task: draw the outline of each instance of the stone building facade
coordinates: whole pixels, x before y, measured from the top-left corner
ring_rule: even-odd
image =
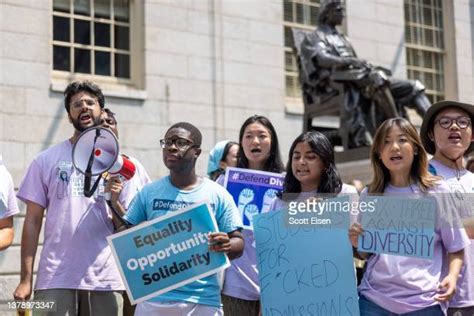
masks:
[[[290,4],[304,22],[306,9],[312,5],[317,9],[319,1],[307,0],[116,0],[107,10],[120,14],[114,4],[128,3],[128,21],[120,22],[83,15],[78,20],[112,25],[117,36],[120,26],[127,28],[129,43],[123,54],[129,57],[128,79],[57,70],[55,55],[63,49],[82,49],[97,52],[95,42],[65,45],[55,29],[68,19],[69,27],[80,28],[75,24],[76,12],[69,7],[70,14],[65,13],[64,6],[73,6],[74,0],[0,0],[0,153],[17,186],[31,161],[39,152],[71,136],[72,129],[63,106],[62,91],[72,79],[92,79],[104,89],[107,104],[117,115],[122,151],[139,159],[154,180],[165,173],[158,141],[171,124],[180,121],[190,121],[203,131],[203,156],[197,161],[200,174],[205,172],[208,152],[217,141],[224,139],[237,140],[239,128],[245,119],[254,114],[265,114],[276,125],[284,160],[291,142],[302,130],[302,104],[288,95],[284,27]],[[422,2],[420,0],[346,0],[347,15],[344,27],[360,57],[391,69],[398,78],[406,78],[410,67],[407,63],[406,18],[407,2]],[[444,49],[440,51],[443,57],[443,97],[474,103],[474,0],[430,0],[432,5],[442,4]],[[0,253],[0,300],[10,299],[19,277],[22,216],[15,218],[15,245]],[[344,178],[371,179],[367,161],[341,163],[340,168]],[[99,12],[101,3],[113,3],[100,0],[78,0],[79,4],[89,3]],[[112,45],[103,55],[120,51]],[[111,64],[115,72],[119,73],[119,66]],[[107,71],[96,66],[93,71]],[[71,53],[71,59],[79,57]]]

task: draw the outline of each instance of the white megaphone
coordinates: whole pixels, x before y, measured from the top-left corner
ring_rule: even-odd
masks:
[[[132,161],[125,156],[119,154],[119,146],[117,138],[110,130],[99,127],[93,127],[82,132],[73,148],[73,163],[76,169],[85,175],[85,179],[84,192],[87,197],[89,194],[91,177],[100,175],[107,171],[111,174],[116,175],[120,175],[127,180],[134,176],[136,168]],[[96,190],[97,184],[93,184],[92,193]]]

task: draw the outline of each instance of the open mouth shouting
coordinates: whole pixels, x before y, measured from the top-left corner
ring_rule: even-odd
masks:
[[[91,117],[90,113],[84,113],[80,115],[79,120],[80,118],[80,123],[83,125],[88,125],[92,123],[92,115]]]
[[[296,172],[296,176],[302,177],[304,176],[308,176],[310,174],[309,170],[305,169],[297,169]]]
[[[452,143],[456,144],[461,142],[462,140],[461,134],[458,132],[452,132],[451,134],[450,132],[448,139],[450,143]]]
[[[395,163],[400,161],[404,158],[399,154],[394,155],[390,156],[390,161],[395,162]]]

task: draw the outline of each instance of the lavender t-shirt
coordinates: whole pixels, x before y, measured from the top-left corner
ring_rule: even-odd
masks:
[[[243,228],[242,233],[245,242],[245,246],[242,255],[238,258],[231,261],[231,266],[225,270],[224,284],[223,286],[222,293],[226,295],[246,300],[255,301],[260,300],[260,290],[256,260],[256,253],[254,236],[252,230],[244,229]],[[225,175],[220,175],[215,182],[222,186],[224,185]]]
[[[14,191],[14,187],[12,177],[3,164],[1,156],[0,157],[0,220],[14,215],[20,212],[19,210]]]
[[[473,208],[474,178],[474,174],[466,170],[461,171],[459,179],[456,175],[458,171],[454,169],[450,168],[435,160],[431,160],[430,163],[437,175],[443,177],[451,192],[454,193],[455,203],[459,204],[458,210],[461,218],[466,218],[474,216]],[[464,257],[464,263],[457,283],[457,287],[455,295],[449,303],[449,307],[465,307],[474,306],[474,241],[471,240],[471,244],[465,248]]]
[[[46,209],[43,247],[40,258],[35,289],[56,289],[111,290],[125,290],[106,239],[107,236],[113,233],[113,227],[111,219],[111,213],[105,202],[103,195],[104,186],[102,182],[92,198],[84,197],[83,191],[84,181],[84,176],[75,169],[72,163],[72,144],[67,140],[39,154],[32,162],[21,184],[17,195],[19,199],[36,203]],[[132,189],[132,185],[126,184],[120,197],[121,204],[127,207],[133,197],[127,192]]]
[[[241,299],[255,301],[260,300],[260,285],[258,275],[255,243],[253,231],[249,230],[244,230],[243,233],[245,240],[245,246],[244,251],[241,257],[232,261],[232,265],[226,271],[223,291],[223,294]],[[357,194],[355,187],[344,184],[340,193],[341,194]],[[278,197],[271,205],[270,210],[277,209],[281,205],[277,203]]]
[[[417,311],[440,303],[434,300],[434,296],[438,294],[437,290],[438,284],[442,279],[442,267],[446,252],[453,253],[463,249],[470,243],[464,229],[450,227],[440,224],[435,228],[434,251],[432,259],[426,259],[383,254],[374,254],[369,257],[363,279],[359,287],[359,294],[378,305],[394,313],[400,314]],[[452,201],[449,196],[449,189],[443,182],[427,192],[437,200],[437,211],[452,209]],[[395,187],[388,184],[384,190],[384,194],[406,194],[422,196],[418,187],[414,185],[407,187]],[[365,188],[361,194],[361,198],[368,193]],[[446,304],[441,304],[442,310],[446,309]]]

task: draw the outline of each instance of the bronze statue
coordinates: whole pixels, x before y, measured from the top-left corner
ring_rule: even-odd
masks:
[[[335,132],[341,138],[341,142],[345,149],[370,145],[371,138],[377,126],[384,120],[391,117],[400,116],[407,117],[406,107],[416,109],[417,113],[422,117],[431,103],[424,93],[424,86],[418,81],[394,79],[390,71],[381,67],[376,67],[357,57],[356,53],[351,44],[345,36],[337,30],[337,26],[342,24],[344,17],[344,9],[341,0],[323,0],[321,4],[317,30],[309,32],[293,29],[293,37],[295,52],[297,56],[305,106],[305,119],[304,130],[310,129],[312,117],[330,114],[339,114],[341,122],[339,130]]]

